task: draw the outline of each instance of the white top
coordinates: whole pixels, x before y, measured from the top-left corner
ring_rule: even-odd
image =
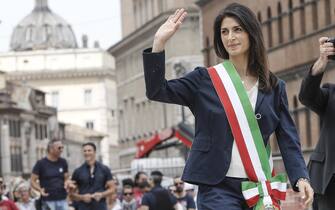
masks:
[[[20,210],[36,210],[35,205],[35,199],[30,199],[28,203],[18,202],[15,203],[19,209]]]
[[[232,156],[230,164],[228,171],[226,175],[228,177],[247,178],[248,178],[243,165],[235,140],[234,139],[232,150]],[[256,100],[257,102],[258,88],[259,82],[258,79],[256,83],[249,91],[248,89],[247,94],[251,103],[252,107],[252,108],[255,112]]]

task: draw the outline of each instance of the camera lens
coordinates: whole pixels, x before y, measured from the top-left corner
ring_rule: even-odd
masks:
[[[329,42],[333,44],[333,47],[335,47],[335,38],[333,37],[334,38],[330,38],[325,42]],[[335,55],[332,55],[328,56],[328,59],[333,60],[335,60]]]

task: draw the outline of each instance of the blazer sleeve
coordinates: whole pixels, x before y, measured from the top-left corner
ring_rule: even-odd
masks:
[[[320,115],[326,110],[326,107],[328,100],[329,95],[327,85],[321,88],[320,89],[320,85],[323,75],[323,73],[314,76],[311,74],[311,70],[310,70],[307,75],[302,82],[299,95],[299,99],[301,103]]]
[[[293,120],[289,112],[287,96],[285,88],[285,84],[282,80],[279,83],[280,100],[279,115],[280,120],[275,132],[280,150],[282,155],[283,160],[290,182],[292,186],[293,190],[298,191],[298,190],[295,186],[299,178],[305,178],[309,180],[309,177],[307,169],[306,164],[302,155],[301,147],[299,138],[298,133]]]
[[[151,48],[144,50],[143,54],[144,76],[145,76],[146,94],[147,98],[151,100],[182,105],[192,107],[197,89],[198,89],[201,78],[201,74],[200,70],[204,68],[198,67],[194,70],[183,77],[177,79],[173,79],[168,81],[165,78],[165,52],[153,53],[151,52]]]

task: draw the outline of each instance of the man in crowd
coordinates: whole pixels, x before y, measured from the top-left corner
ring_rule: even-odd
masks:
[[[136,200],[135,201],[134,196],[133,187],[129,185],[125,185],[123,188],[123,193],[122,206],[122,210],[135,210],[137,209]]]
[[[313,204],[321,210],[335,210],[335,163],[334,165],[335,157],[334,150],[335,146],[335,84],[326,84],[321,87],[320,86],[328,61],[330,60],[328,56],[334,57],[335,51],[334,44],[330,41],[328,37],[321,37],[319,40],[319,48],[320,52],[318,60],[315,62],[302,83],[299,96],[301,103],[305,105],[319,115],[321,124],[320,127],[320,135],[319,140],[314,151],[312,152],[308,166],[311,184],[315,192],[316,198],[316,202]]]
[[[85,163],[75,170],[73,174],[72,179],[78,190],[76,193],[71,190],[71,198],[76,201],[76,205],[78,210],[90,210],[94,209],[99,210],[107,210],[106,197],[112,195],[110,194],[115,193],[115,187],[112,175],[110,169],[106,166],[96,160],[96,144],[89,142],[82,145],[83,150],[83,154],[85,159]]]
[[[42,205],[42,210],[68,210],[68,205],[66,200],[67,194],[65,187],[67,185],[69,176],[68,171],[68,165],[66,160],[60,157],[64,148],[62,142],[58,139],[54,139],[49,142],[47,146],[47,156],[40,160],[39,159],[33,168],[31,179],[31,184],[33,188],[41,193]]]
[[[145,192],[143,190],[148,183],[148,177],[146,173],[142,171],[138,171],[140,172],[137,172],[134,178],[134,197],[136,201],[138,209],[140,207],[142,198]]]
[[[174,178],[175,193],[174,194],[176,197],[178,202],[182,207],[183,210],[195,210],[196,206],[195,207],[195,203],[193,199],[190,195],[185,192],[184,187],[184,183],[179,176]]]
[[[159,171],[154,171],[152,172],[151,173],[151,180],[153,188],[152,188],[150,192],[144,194],[141,205],[140,210],[172,210],[176,209],[177,200],[176,199],[170,192],[162,187],[161,184],[163,178],[163,174]]]

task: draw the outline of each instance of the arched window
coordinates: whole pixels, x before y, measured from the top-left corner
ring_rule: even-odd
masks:
[[[139,26],[143,24],[144,21],[143,16],[144,18],[143,9],[143,5],[141,0],[137,1],[139,2],[138,8],[139,12]]]
[[[289,37],[291,40],[294,39],[294,26],[293,11],[293,7],[292,0],[289,0],[288,6],[289,10],[288,12],[289,14]]]
[[[151,16],[152,14],[151,18],[155,17],[155,1],[153,0],[151,0]]]
[[[205,53],[205,63],[206,61],[205,65],[207,66],[210,66],[211,65],[210,52],[210,42],[209,37],[206,37],[205,42],[204,55]]]
[[[26,41],[32,41],[33,33],[33,25],[32,25],[28,26],[28,28],[26,30]]]
[[[133,0],[133,12],[135,20],[134,23],[135,23],[135,27],[137,28],[139,24],[138,23],[139,18],[138,17],[138,8],[137,1]]]
[[[325,0],[325,17],[326,25],[329,25],[331,22],[331,9],[330,0]]]
[[[299,130],[300,130],[299,116],[298,103],[298,99],[296,95],[294,95],[293,100],[293,112],[294,120],[298,131]]]
[[[271,9],[269,6],[267,9],[267,27],[268,31],[267,29],[268,35],[268,45],[270,49],[273,45],[272,32],[272,18]]]
[[[44,25],[43,26],[44,29],[43,34],[43,39],[44,41],[48,41],[50,38],[51,32],[52,34],[52,29],[50,25],[46,24]]]
[[[279,43],[282,43],[283,41],[283,30],[282,15],[282,11],[281,2],[278,2],[277,6],[278,20],[278,39]]]
[[[148,0],[144,0],[143,5],[144,9],[143,7],[144,13],[143,11],[144,14],[144,18],[143,16],[144,22],[147,22],[149,18],[148,15],[149,17],[149,13],[148,8],[149,10],[148,4]]]
[[[312,17],[313,29],[316,30],[318,29],[318,14],[317,7],[317,3],[316,1],[312,1]]]
[[[300,0],[300,7],[301,5],[300,14],[300,18],[301,34],[304,35],[305,35],[306,31],[305,16],[305,2],[304,0]]]

